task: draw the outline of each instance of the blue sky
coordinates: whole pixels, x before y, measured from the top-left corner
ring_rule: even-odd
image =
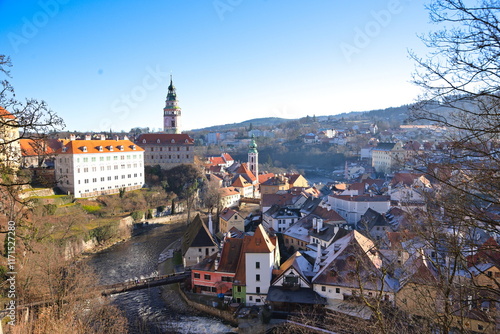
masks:
[[[409,82],[415,65],[408,57],[408,48],[422,55],[426,52],[417,35],[426,33],[431,27],[423,2],[418,0],[359,0],[355,1],[323,0],[153,0],[149,1],[115,0],[50,0],[32,1],[4,0],[0,3],[0,53],[10,56],[13,64],[11,75],[17,96],[43,99],[64,119],[70,131],[128,130],[133,127],[160,128],[169,78],[172,72],[182,112],[184,130],[263,117],[299,118],[308,115],[326,115],[403,105],[414,101],[420,91]]]

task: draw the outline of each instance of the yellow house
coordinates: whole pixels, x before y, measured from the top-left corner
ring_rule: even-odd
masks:
[[[241,231],[245,231],[244,222],[244,218],[236,211],[229,208],[224,208],[219,216],[219,229],[221,233],[226,233],[233,227],[234,227]]]

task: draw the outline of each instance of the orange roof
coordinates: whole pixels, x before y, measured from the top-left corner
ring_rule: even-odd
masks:
[[[249,238],[245,237],[245,241],[247,241],[246,253],[271,253],[276,247],[271,240],[269,236],[264,229],[262,225],[258,225],[258,226],[253,236]]]
[[[145,150],[128,140],[72,140],[56,151],[57,154],[76,154],[99,153],[122,152],[140,152]]]
[[[231,186],[241,188],[248,187],[252,186],[252,184],[244,179],[240,174],[233,182],[231,185]]]
[[[257,180],[255,176],[248,168],[246,163],[242,163],[239,167],[235,173],[235,174],[246,175],[247,175],[252,182]]]
[[[21,151],[23,156],[32,156],[43,155],[54,154],[55,151],[48,141],[44,139],[39,139],[35,140],[31,139],[20,139],[20,143]]]
[[[234,159],[227,153],[223,153],[222,156],[223,157],[225,161],[234,161]]]
[[[227,187],[223,188],[219,188],[218,190],[221,197],[223,197],[240,194],[235,188],[231,187]]]
[[[15,119],[15,116],[13,115],[5,109],[2,107],[0,107],[0,117],[5,118],[11,119]]]
[[[274,177],[276,175],[273,173],[269,173],[265,174],[262,174],[258,175],[258,179],[259,183],[263,183],[269,179]]]
[[[225,165],[226,163],[222,157],[209,157],[210,165]]]

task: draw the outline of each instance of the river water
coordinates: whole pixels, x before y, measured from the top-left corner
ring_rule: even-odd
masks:
[[[99,284],[112,284],[151,276],[157,271],[158,259],[163,250],[182,235],[184,229],[178,226],[174,227],[166,225],[149,225],[136,230],[132,238],[124,242],[120,243],[92,256],[89,260],[89,264],[93,267],[100,279]],[[174,310],[161,299],[159,286],[149,289],[127,292],[111,296],[112,303],[116,305],[125,313],[129,323],[129,334],[192,333],[224,333],[231,332],[232,327],[224,324],[218,319],[202,316],[194,312]]]

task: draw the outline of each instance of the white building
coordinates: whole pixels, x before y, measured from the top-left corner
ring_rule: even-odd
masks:
[[[122,188],[128,191],[141,188],[144,184],[144,150],[127,139],[119,140],[106,140],[103,135],[100,140],[91,140],[91,136],[86,136],[86,140],[75,140],[73,136],[62,148],[56,151],[55,168],[55,175],[58,187],[65,192],[72,193],[76,198],[118,193]]]
[[[390,207],[390,196],[384,195],[373,195],[332,195],[328,196],[328,204],[330,204],[332,209],[334,210],[351,225],[355,224],[360,220],[362,215],[370,208],[375,211],[380,213],[384,213],[388,211]]]
[[[276,239],[272,242],[270,237],[265,231],[262,225],[258,225],[254,235],[244,241],[245,253],[246,290],[246,305],[263,305],[266,299],[269,288],[271,284],[273,269],[279,268],[279,250]]]

